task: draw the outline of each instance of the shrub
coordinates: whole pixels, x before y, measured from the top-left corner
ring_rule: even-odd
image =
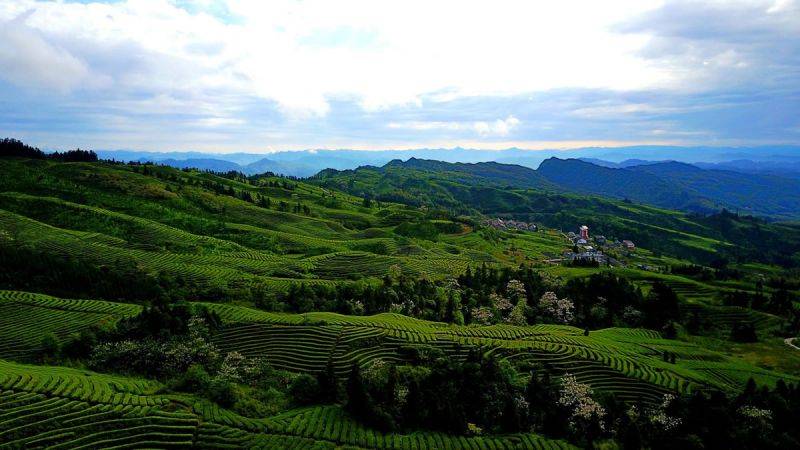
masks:
[[[232,407],[239,399],[238,392],[236,386],[231,382],[221,378],[214,378],[209,384],[207,391],[207,395],[211,400],[224,407]]]
[[[203,392],[210,386],[211,378],[203,366],[195,364],[188,368],[186,372],[179,378],[174,389],[189,392]]]
[[[314,403],[320,396],[320,388],[317,379],[308,374],[300,374],[292,381],[289,390],[291,396],[297,404],[306,405]]]
[[[61,348],[61,343],[59,339],[54,333],[49,333],[44,335],[41,341],[41,353],[43,357],[48,358],[52,358],[56,357],[60,354]]]
[[[68,341],[62,346],[62,355],[69,358],[79,359],[88,358],[91,353],[92,347],[97,343],[97,338],[93,329],[85,329],[77,333],[70,334]]]

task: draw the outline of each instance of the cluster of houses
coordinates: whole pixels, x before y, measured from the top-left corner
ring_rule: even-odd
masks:
[[[589,231],[588,226],[584,225],[579,228],[578,233],[576,233],[571,231],[567,233],[567,236],[572,243],[577,246],[589,246],[592,241],[598,245],[624,248],[627,250],[635,250],[635,245],[631,240],[613,241],[614,242],[607,240],[605,236],[599,235],[593,238],[589,238]]]
[[[497,229],[506,230],[537,231],[538,228],[535,224],[531,223],[513,220],[509,219],[505,220],[498,218],[494,218],[492,219],[488,219],[483,221],[483,225],[492,227]]]
[[[616,265],[618,262],[604,254],[601,250],[590,245],[594,243],[598,246],[621,248],[632,252],[635,248],[635,244],[629,240],[616,241],[610,242],[604,235],[599,235],[593,238],[589,237],[589,229],[586,225],[580,226],[577,233],[571,231],[567,233],[567,237],[579,251],[573,251],[565,252],[563,256],[565,260],[571,262],[578,261],[596,263],[601,265],[608,264]]]

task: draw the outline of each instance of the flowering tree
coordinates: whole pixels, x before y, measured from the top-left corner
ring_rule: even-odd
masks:
[[[504,315],[506,313],[514,306],[509,300],[509,299],[498,294],[493,293],[489,295],[489,300],[491,301],[492,305],[499,313]]]
[[[490,324],[494,316],[490,308],[484,307],[477,307],[471,309],[471,314],[473,323],[482,324]]]
[[[748,431],[758,433],[765,433],[771,431],[772,427],[772,412],[768,409],[764,409],[749,405],[746,405],[739,408],[737,412],[743,420]]]
[[[523,283],[516,279],[512,279],[507,283],[506,290],[508,296],[514,301],[518,301],[526,296],[526,291]]]
[[[576,378],[573,375],[567,374],[562,379],[562,384],[558,404],[566,409],[569,415],[568,420],[569,426],[574,432],[587,438],[587,440],[591,441],[606,429],[604,421],[605,411],[603,407],[592,398],[593,391],[589,385],[577,382]]]
[[[544,315],[559,323],[567,324],[573,321],[574,317],[574,305],[572,301],[566,298],[559,299],[554,292],[545,292],[540,299],[538,305]]]
[[[665,432],[671,432],[681,425],[681,419],[672,416],[667,413],[667,410],[670,404],[674,401],[676,397],[670,394],[665,394],[661,404],[657,407],[650,411],[649,420],[658,429]]]
[[[218,371],[216,377],[220,379],[232,382],[241,383],[243,380],[244,367],[247,362],[246,358],[239,352],[234,351],[227,354],[222,362]]]

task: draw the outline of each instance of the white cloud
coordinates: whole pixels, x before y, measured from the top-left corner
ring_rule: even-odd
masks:
[[[28,24],[76,53],[96,51],[94,55],[108,60],[94,60],[89,69],[114,80],[114,86],[153,90],[199,90],[223,87],[277,101],[286,111],[326,115],[330,99],[343,96],[358,98],[363,107],[373,110],[404,104],[421,105],[426,95],[447,91],[451,98],[481,95],[513,95],[522,92],[566,87],[637,89],[658,82],[663,76],[632,55],[646,41],[643,37],[609,32],[608,26],[636,12],[650,9],[648,2],[628,0],[606,4],[584,0],[567,4],[509,1],[490,4],[476,1],[442,1],[368,2],[349,0],[338,2],[280,0],[276,1],[232,0],[223,3],[233,21],[203,12],[188,12],[165,0],[132,0],[109,4],[86,4],[24,0],[0,0],[0,19],[8,20],[27,10],[32,10]],[[139,49],[146,66],[126,67],[133,72],[120,73],[108,64],[125,64],[119,56],[99,55],[96,49],[123,45]],[[194,10],[209,11],[212,5],[198,5]]]
[[[506,136],[521,122],[515,117],[510,115],[505,119],[499,119],[490,122],[486,121],[463,122],[453,121],[422,121],[392,122],[388,124],[388,127],[394,129],[403,129],[419,131],[470,131],[482,137],[499,136]]]
[[[394,143],[481,142],[488,146],[509,143],[612,141],[646,138],[680,136],[681,128],[695,130],[690,121],[713,122],[717,136],[753,134],[751,123],[760,126],[758,138],[778,140],[794,126],[793,104],[800,89],[800,2],[796,0],[689,1],[673,0],[566,1],[558,2],[443,0],[439,1],[279,0],[127,0],[104,3],[31,0],[0,0],[0,101],[16,111],[31,104],[26,120],[0,116],[0,131],[13,135],[30,128],[47,129],[42,110],[98,133],[97,141],[125,147],[148,138],[164,146],[224,145],[232,149],[278,146],[390,146]],[[673,121],[676,126],[660,126],[663,120]]]
[[[60,92],[66,92],[80,85],[89,76],[89,71],[85,64],[67,51],[49,42],[39,33],[25,24],[27,13],[13,20],[0,21],[0,68],[0,77],[20,86],[50,89]]]

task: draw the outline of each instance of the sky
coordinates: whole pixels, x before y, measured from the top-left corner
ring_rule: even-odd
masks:
[[[650,144],[744,146],[800,143],[800,0],[738,1],[503,1],[199,0],[58,1],[0,0],[0,133],[46,149],[81,148],[164,151],[263,152],[298,149],[520,148],[543,149]]]

